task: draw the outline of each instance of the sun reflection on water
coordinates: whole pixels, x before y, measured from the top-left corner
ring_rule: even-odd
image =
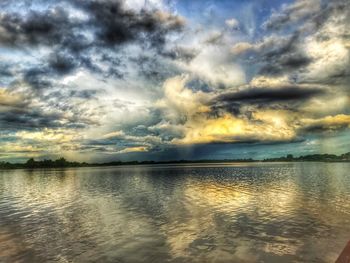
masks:
[[[38,262],[58,261],[63,262],[151,262],[268,262],[286,260],[283,262],[308,261],[328,262],[334,260],[350,234],[350,206],[350,181],[347,175],[347,164],[246,164],[229,166],[221,165],[152,167],[92,168],[58,170],[12,171],[0,171],[0,238],[1,258],[23,262],[33,261]]]

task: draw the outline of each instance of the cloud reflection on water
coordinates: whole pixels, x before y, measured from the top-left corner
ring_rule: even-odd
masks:
[[[269,164],[189,166],[149,167],[145,166],[110,168],[89,168],[58,170],[0,171],[0,237],[2,248],[11,247],[0,255],[6,261],[26,262],[31,258],[38,262],[56,261],[63,262],[73,261],[96,262],[232,262],[289,261],[328,262],[335,259],[349,236],[350,193],[350,181],[347,176],[348,164]]]

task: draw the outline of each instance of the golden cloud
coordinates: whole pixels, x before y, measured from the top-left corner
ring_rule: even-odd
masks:
[[[317,119],[304,119],[301,121],[305,124],[304,125],[303,129],[307,131],[335,131],[347,128],[350,128],[350,115],[340,114],[339,115],[331,116],[327,116],[323,118]]]
[[[3,107],[8,107],[20,105],[22,103],[23,99],[22,97],[16,94],[11,93],[6,90],[0,88],[0,110],[2,106]]]
[[[129,147],[122,150],[118,151],[118,153],[124,153],[139,152],[147,152],[148,150],[148,148],[143,146],[138,146],[140,147]]]

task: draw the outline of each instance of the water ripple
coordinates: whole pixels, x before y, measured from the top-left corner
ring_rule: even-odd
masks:
[[[333,262],[350,236],[350,178],[348,174],[350,164],[290,163],[230,164],[167,165],[68,169],[0,171],[0,262],[191,262]]]

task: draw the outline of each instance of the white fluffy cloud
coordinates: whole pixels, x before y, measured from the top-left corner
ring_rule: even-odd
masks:
[[[238,29],[239,27],[239,23],[237,19],[233,18],[229,19],[228,18],[225,22],[225,23],[229,28],[234,29]]]

